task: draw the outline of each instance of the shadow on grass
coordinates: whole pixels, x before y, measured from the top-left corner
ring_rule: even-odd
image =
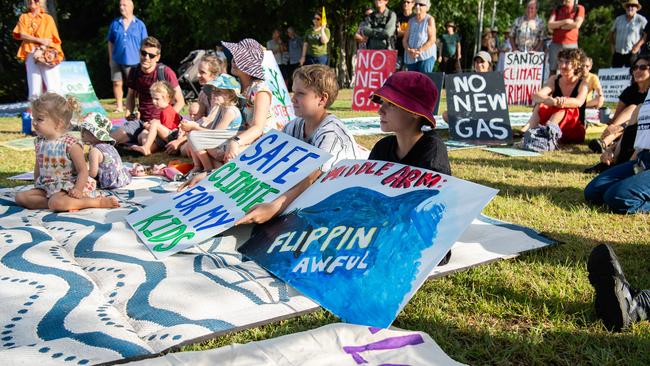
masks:
[[[500,168],[531,172],[537,172],[556,171],[568,173],[582,172],[589,165],[585,164],[569,163],[557,161],[553,161],[541,160],[533,158],[528,159],[500,157],[495,154],[494,158],[474,157],[455,157],[451,158],[453,164],[463,164],[467,166],[490,166],[496,168]],[[599,158],[595,155],[594,162]]]

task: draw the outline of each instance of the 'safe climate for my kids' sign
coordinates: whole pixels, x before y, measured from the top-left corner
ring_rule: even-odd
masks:
[[[343,160],[336,165],[300,196],[281,216],[254,228],[251,237],[239,250],[248,257],[347,322],[384,328],[389,326],[401,310],[458,238],[497,192],[493,189],[427,170],[382,161]]]
[[[503,75],[496,72],[489,73],[464,73],[447,75],[445,79],[445,86],[447,94],[447,103],[450,135],[453,140],[471,142],[481,144],[504,144],[512,141],[512,132],[509,119],[508,108]]]
[[[216,170],[194,187],[176,194],[167,200],[156,203],[130,215],[125,219],[158,260],[205,240],[228,229],[256,204],[270,202],[302,180],[328,160],[332,155],[278,131],[270,131],[234,159]]]

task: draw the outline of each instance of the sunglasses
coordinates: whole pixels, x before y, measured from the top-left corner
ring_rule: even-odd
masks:
[[[420,3],[415,3],[414,6],[416,7],[421,7],[419,6],[424,7],[427,5]]]
[[[140,50],[140,53],[141,57],[146,58],[152,59],[158,56],[158,54],[153,53],[149,53],[143,50]]]
[[[645,71],[650,70],[650,65],[648,64],[645,64],[641,65],[635,65],[631,67],[632,71],[634,71],[638,70]]]
[[[321,21],[320,20],[322,19],[319,17],[314,17],[313,20]]]

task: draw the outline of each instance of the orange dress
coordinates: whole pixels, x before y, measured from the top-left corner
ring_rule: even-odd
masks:
[[[61,46],[61,41],[55,24],[53,18],[42,9],[35,15],[30,12],[22,14],[19,18],[18,22],[13,30],[13,38],[19,40],[21,33],[40,38],[48,38],[52,40],[50,47],[55,48],[58,52],[58,59],[62,62],[64,55]],[[39,45],[33,42],[22,41],[17,53],[17,58],[24,61],[28,55]]]

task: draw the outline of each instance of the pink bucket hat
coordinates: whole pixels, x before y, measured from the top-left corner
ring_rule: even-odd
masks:
[[[255,40],[250,38],[246,38],[237,43],[226,42],[222,42],[222,45],[228,49],[233,56],[233,60],[238,68],[243,72],[257,79],[265,79],[265,76],[262,64],[264,56],[264,51],[262,46]]]
[[[433,113],[438,99],[439,93],[437,87],[429,77],[422,73],[411,71],[404,71],[392,74],[381,87],[373,93],[372,99],[380,98],[393,104],[406,111],[425,118],[435,127],[436,123]]]

